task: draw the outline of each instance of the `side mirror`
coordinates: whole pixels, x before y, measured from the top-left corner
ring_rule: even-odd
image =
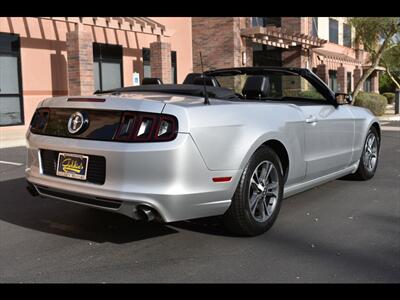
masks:
[[[341,105],[346,104],[351,104],[353,99],[352,100],[352,96],[350,94],[342,93],[335,93],[335,97],[337,104]]]

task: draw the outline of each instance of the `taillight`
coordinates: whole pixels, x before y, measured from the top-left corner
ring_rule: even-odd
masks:
[[[45,108],[40,108],[36,110],[32,118],[30,125],[30,131],[33,133],[39,133],[43,131],[47,124],[49,117],[49,109]]]
[[[177,118],[171,115],[164,115],[151,113],[133,112],[124,112],[122,116],[119,128],[115,137],[115,141],[138,142],[153,142],[170,141],[176,138],[178,130],[178,123]]]

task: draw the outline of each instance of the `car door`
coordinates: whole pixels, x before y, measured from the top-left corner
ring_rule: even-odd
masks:
[[[297,95],[296,104],[303,113],[305,125],[304,152],[307,169],[306,170],[306,180],[310,180],[345,168],[350,162],[353,150],[354,128],[354,122],[352,114],[347,105],[338,105],[336,108],[332,103],[332,99],[328,99],[326,92],[324,97],[320,91],[321,87],[317,87],[304,77],[300,77],[300,83],[297,81]]]

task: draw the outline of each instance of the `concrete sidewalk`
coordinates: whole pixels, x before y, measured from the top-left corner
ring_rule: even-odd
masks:
[[[385,114],[383,116],[379,116],[378,119],[381,121],[400,121],[400,114],[395,115],[394,110],[394,104],[390,104],[392,105],[388,105],[386,108]]]
[[[26,146],[25,135],[27,129],[23,126],[20,126],[16,127],[0,127],[0,149],[3,148],[17,147],[22,146]]]

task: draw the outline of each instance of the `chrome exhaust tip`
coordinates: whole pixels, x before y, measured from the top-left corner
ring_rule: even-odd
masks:
[[[154,213],[153,209],[150,208],[145,206],[141,206],[137,208],[137,210],[141,219],[148,222],[152,221],[156,219],[155,213]]]

